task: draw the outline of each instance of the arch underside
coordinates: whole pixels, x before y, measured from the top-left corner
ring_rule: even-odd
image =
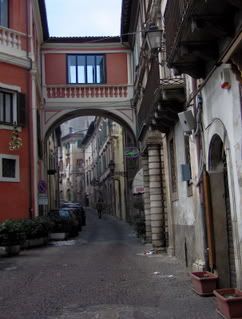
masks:
[[[69,108],[67,107],[63,109],[53,108],[45,108],[43,111],[43,120],[42,122],[43,126],[42,133],[43,138],[45,138],[49,135],[51,131],[66,121],[77,117],[84,116],[97,116],[102,117],[109,118],[120,124],[123,128],[129,132],[135,142],[136,138],[135,139],[136,134],[136,127],[135,114],[134,110],[130,106],[126,107],[112,108],[108,107],[103,107],[103,108],[92,106],[94,107],[87,107]]]

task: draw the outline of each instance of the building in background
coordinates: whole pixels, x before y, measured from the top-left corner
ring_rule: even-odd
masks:
[[[84,175],[84,154],[82,144],[83,139],[86,134],[93,117],[79,117],[65,122],[60,126],[61,134],[61,139],[59,155],[59,195],[61,200],[78,202],[83,203],[85,195],[85,191],[83,187]]]
[[[101,118],[97,118],[92,124],[83,142],[85,158],[85,183],[86,193],[89,197],[90,205],[94,207],[99,198],[102,198],[105,204],[105,209],[106,213],[111,214],[121,219],[126,220],[125,189],[125,182],[126,174],[124,162],[124,133],[122,127],[117,123],[109,119]]]

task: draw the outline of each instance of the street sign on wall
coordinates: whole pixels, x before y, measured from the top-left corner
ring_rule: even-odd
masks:
[[[41,205],[48,205],[48,195],[43,193],[39,193],[38,196],[38,204]]]
[[[138,148],[136,147],[125,147],[124,152],[124,156],[127,158],[134,159],[139,157],[140,153]]]
[[[39,193],[46,193],[47,191],[47,185],[46,181],[42,180],[40,180],[38,184],[38,189]]]

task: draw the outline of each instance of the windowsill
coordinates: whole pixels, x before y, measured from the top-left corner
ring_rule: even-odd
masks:
[[[13,125],[1,124],[0,125],[0,130],[8,130],[13,131],[14,130],[14,126]],[[22,127],[18,126],[17,129],[18,132],[22,132]]]
[[[103,85],[107,85],[107,83],[103,83],[105,82],[101,83],[67,83],[67,85],[76,86],[97,86],[101,85],[99,86]]]
[[[18,178],[8,178],[0,177],[0,184],[2,182],[15,183],[19,183],[20,181],[20,179]]]

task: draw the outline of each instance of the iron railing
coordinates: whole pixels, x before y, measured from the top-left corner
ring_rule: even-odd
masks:
[[[176,46],[177,40],[180,34],[182,25],[183,23],[186,19],[187,14],[192,5],[194,1],[195,0],[168,0],[164,16],[165,24],[165,29],[167,37],[166,38],[166,42],[167,58],[168,62],[170,62],[174,54],[174,53]]]
[[[157,63],[153,63],[150,70],[145,90],[140,108],[138,112],[137,121],[137,135],[138,137],[141,133],[143,128],[146,124],[150,114],[153,112],[153,103],[155,92],[156,89],[159,88],[160,83],[159,76],[159,70],[158,65]]]

